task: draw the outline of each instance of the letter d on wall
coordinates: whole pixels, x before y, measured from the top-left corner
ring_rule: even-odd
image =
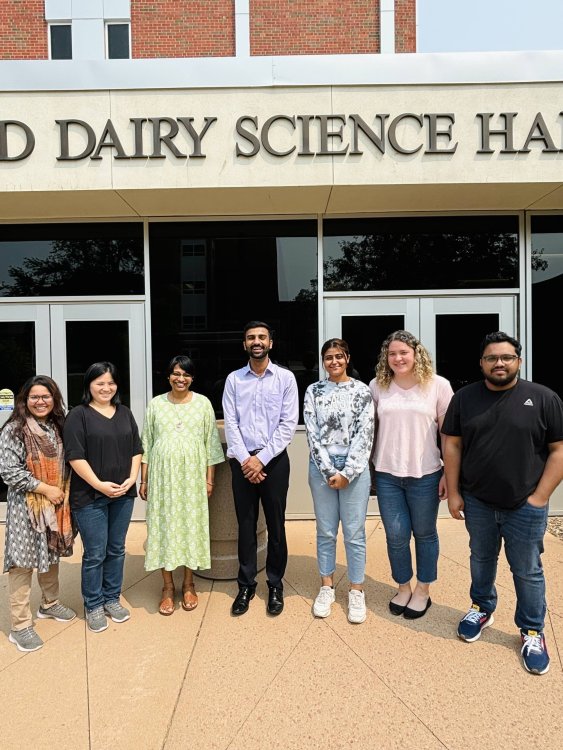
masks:
[[[16,161],[25,159],[33,152],[35,145],[35,138],[33,133],[29,126],[20,121],[14,120],[4,120],[0,122],[0,161]],[[25,144],[23,150],[17,155],[10,156],[8,152],[8,127],[20,129],[25,137]]]
[[[59,126],[60,134],[60,154],[57,158],[58,161],[63,160],[79,160],[88,157],[92,152],[96,144],[96,137],[94,131],[90,125],[82,120],[69,119],[67,120],[55,120]],[[71,124],[83,129],[86,133],[87,139],[87,144],[84,150],[79,154],[71,156],[69,150],[69,127]]]

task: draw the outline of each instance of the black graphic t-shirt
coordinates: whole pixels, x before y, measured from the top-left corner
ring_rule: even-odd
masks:
[[[549,444],[563,440],[563,403],[557,394],[542,385],[519,379],[513,388],[502,391],[492,391],[481,381],[466,386],[453,395],[441,431],[447,435],[461,436],[463,445],[462,452],[460,490],[476,497],[486,503],[502,509],[514,509],[523,505],[535,489],[542,475],[549,451]]]

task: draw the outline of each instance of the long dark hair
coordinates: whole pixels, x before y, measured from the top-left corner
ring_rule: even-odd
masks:
[[[12,414],[3,427],[11,423],[14,423],[14,434],[21,437],[22,433],[22,429],[28,418],[32,416],[31,412],[27,409],[27,402],[31,389],[35,386],[42,386],[46,388],[53,398],[53,408],[47,417],[54,425],[59,434],[62,435],[62,430],[66,414],[65,406],[61,392],[58,386],[54,380],[48,376],[42,375],[36,375],[28,379],[20,389],[15,398],[14,409]]]
[[[114,364],[106,361],[94,363],[88,367],[84,375],[83,388],[82,404],[87,405],[92,401],[92,395],[90,389],[90,385],[92,382],[106,373],[109,373],[117,386],[116,392],[111,400],[111,404],[118,406],[121,402],[119,395],[119,387],[120,383],[118,373]]]

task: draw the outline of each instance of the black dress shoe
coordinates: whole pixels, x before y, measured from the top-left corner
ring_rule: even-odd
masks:
[[[407,606],[403,613],[404,618],[409,619],[416,619],[421,617],[425,615],[427,611],[430,607],[432,603],[431,599],[429,596],[425,608],[422,610],[416,610],[412,609]]]
[[[244,614],[248,611],[250,601],[255,597],[255,589],[249,586],[241,586],[237,595],[232,605],[231,610],[232,615],[237,616]]]
[[[270,587],[267,608],[268,613],[273,616],[279,615],[282,611],[284,607],[283,594],[282,588]]]

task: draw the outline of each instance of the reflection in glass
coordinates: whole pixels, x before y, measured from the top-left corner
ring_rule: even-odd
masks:
[[[404,315],[367,315],[365,316],[342,316],[342,337],[348,344],[350,350],[352,370],[349,374],[367,384],[373,379],[382,343],[388,335],[394,331],[404,328],[405,320]]]
[[[479,347],[484,336],[491,332],[499,330],[499,316],[495,313],[482,313],[474,314],[464,313],[463,315],[447,314],[437,314],[435,319],[436,331],[436,355],[435,368],[437,373],[449,380],[454,391],[470,383],[483,379],[479,361]]]
[[[509,288],[519,286],[518,265],[518,218],[514,216],[460,216],[456,217],[405,217],[401,218],[324,220],[324,285],[325,291],[412,290],[490,288]]]
[[[86,370],[93,362],[109,361],[116,365],[120,378],[119,394],[124,405],[130,406],[129,330],[128,320],[114,320],[112,321],[66,321],[67,380],[68,404],[69,409],[81,403],[83,390],[83,377]],[[142,362],[138,366],[145,366]]]
[[[210,398],[218,415],[222,416],[221,403],[224,381],[229,372],[244,365],[247,360],[242,348],[242,328],[249,320],[262,319],[275,329],[272,359],[295,373],[302,394],[310,381],[318,380],[317,297],[316,289],[317,259],[316,223],[312,221],[242,221],[236,222],[159,223],[150,226],[153,381],[155,395],[167,389],[165,370],[171,357],[182,352],[193,357],[198,371],[193,388]]]
[[[144,293],[143,261],[143,236],[142,225],[138,223],[92,223],[86,224],[0,225],[0,295],[14,297],[97,295],[116,294],[124,295]]]
[[[554,357],[544,354],[554,350],[553,329],[558,327],[561,316],[561,301],[563,297],[563,215],[555,216],[533,216],[531,223],[532,233],[531,237],[532,245],[532,374],[533,380],[549,387],[563,397],[563,385],[559,367],[554,366]]]

